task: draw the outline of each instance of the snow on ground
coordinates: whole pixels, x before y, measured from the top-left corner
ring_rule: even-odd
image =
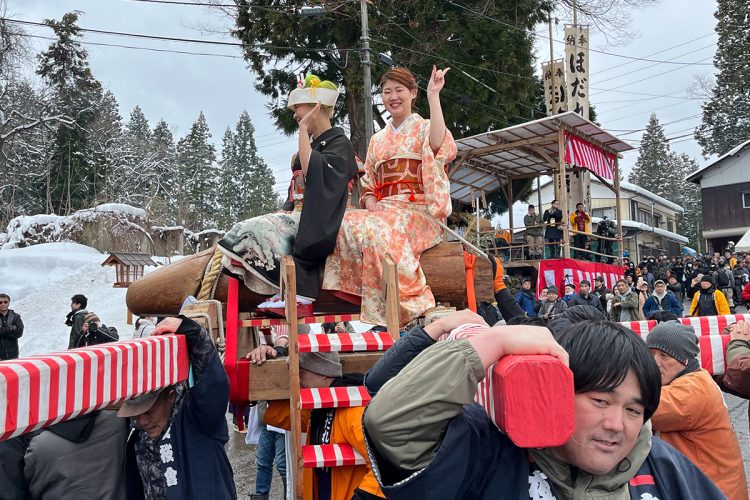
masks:
[[[134,327],[126,324],[125,289],[113,288],[115,268],[100,266],[107,256],[93,248],[70,242],[41,244],[19,249],[5,249],[0,252],[0,292],[7,293],[11,296],[11,307],[22,316],[25,326],[24,336],[19,340],[22,356],[65,350],[68,342],[70,329],[64,323],[70,308],[70,297],[81,292],[89,299],[88,310],[96,313],[106,325],[116,327],[121,339],[131,339]]]

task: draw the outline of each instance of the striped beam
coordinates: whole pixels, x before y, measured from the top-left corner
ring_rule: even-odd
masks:
[[[699,338],[700,358],[701,367],[713,375],[724,375],[726,367],[726,361],[725,357],[726,347],[730,340],[730,336],[722,332],[729,325],[739,321],[750,321],[750,314],[729,315],[706,317],[693,317],[679,318],[680,322],[685,325],[692,326],[696,334]],[[622,322],[621,324],[630,329],[645,340],[650,332],[656,325],[655,320],[644,321]]]
[[[187,346],[183,335],[164,335],[101,345],[0,362],[0,441],[91,412],[139,395],[165,387],[186,379],[188,372]]]
[[[300,397],[301,409],[342,408],[364,406],[370,401],[371,397],[365,386],[351,386],[349,387],[315,388],[304,388],[300,390]]]
[[[381,351],[386,350],[392,346],[394,341],[388,332],[365,332],[360,334],[345,333],[333,334],[308,334],[299,336],[299,352],[350,352],[373,351]]]
[[[315,468],[344,466],[365,465],[366,461],[351,445],[345,444],[330,444],[328,445],[311,445],[303,446],[302,451],[304,468]]]
[[[358,321],[361,316],[357,314],[349,314],[345,315],[321,315],[298,318],[298,324],[317,324],[331,322],[333,323],[349,321]],[[287,325],[288,323],[285,318],[255,318],[257,319],[241,320],[241,327],[262,327],[282,325]]]

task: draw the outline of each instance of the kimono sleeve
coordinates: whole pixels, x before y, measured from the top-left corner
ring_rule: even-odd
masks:
[[[366,202],[369,197],[375,198],[374,188],[375,184],[375,174],[374,167],[375,163],[374,158],[374,148],[373,143],[377,136],[373,136],[369,143],[364,164],[364,175],[361,179],[361,185],[360,204],[361,208],[366,208]]]
[[[430,130],[429,121],[425,121],[422,132],[422,181],[426,201],[431,215],[438,219],[443,219],[450,215],[452,208],[450,194],[450,184],[446,168],[449,162],[455,158],[457,153],[457,146],[450,131],[446,128],[445,137],[438,151],[434,152],[430,144],[429,137]]]

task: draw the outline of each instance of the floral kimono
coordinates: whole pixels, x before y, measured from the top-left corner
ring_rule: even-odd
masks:
[[[456,155],[457,149],[451,133],[447,131],[440,149],[435,154],[429,143],[429,121],[413,113],[397,129],[390,124],[371,138],[365,162],[360,203],[363,208],[369,198],[375,198],[385,211],[349,210],[345,213],[338,235],[334,252],[327,258],[322,288],[361,298],[361,319],[365,322],[383,325],[386,321],[381,258],[388,253],[397,265],[402,325],[435,306],[434,297],[426,282],[419,260],[422,252],[441,242],[442,230],[435,220],[444,220],[451,212],[450,185],[445,167]]]

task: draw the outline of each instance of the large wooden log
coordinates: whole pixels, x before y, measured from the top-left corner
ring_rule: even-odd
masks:
[[[210,260],[214,250],[209,249],[153,271],[129,286],[126,299],[129,310],[138,315],[170,315],[177,314],[185,297],[197,294],[206,268]],[[441,244],[423,253],[420,261],[429,285],[437,301],[461,308],[466,307],[466,284],[462,244],[450,242]],[[475,274],[475,289],[478,300],[491,300],[493,295],[491,264],[484,259],[477,259]],[[315,302],[315,313],[344,313],[357,311],[358,307],[339,299],[329,292],[323,291]],[[252,312],[259,303],[265,300],[267,296],[257,294],[240,285],[239,311]],[[226,303],[228,277],[222,274],[219,281],[214,298]]]

